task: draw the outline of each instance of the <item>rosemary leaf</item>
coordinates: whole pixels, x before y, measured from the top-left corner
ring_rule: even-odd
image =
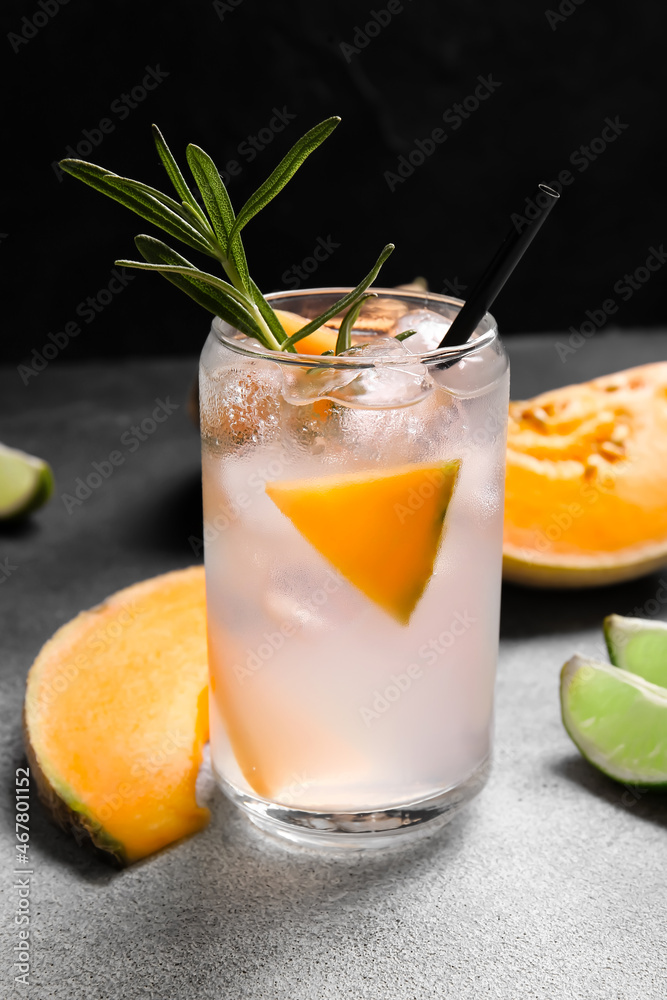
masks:
[[[124,260],[116,263],[120,266],[132,267],[143,270],[155,270],[165,274],[170,273],[182,274],[196,278],[226,294],[233,298],[247,310],[249,302],[246,296],[229,283],[215,275],[202,271],[161,241],[143,234],[135,237],[135,244],[145,258],[157,261],[150,263]]]
[[[124,183],[124,187],[134,191],[139,195],[144,194],[155,199],[184,221],[187,225],[195,229],[206,242],[211,243],[215,241],[215,235],[208,220],[203,212],[196,213],[186,202],[179,203],[169,196],[147,184],[128,178],[121,178]]]
[[[155,143],[159,156],[174,187],[181,201],[190,207],[199,217],[201,221],[207,222],[206,218],[185,180],[179,167],[157,125],[153,124],[152,130]]]
[[[359,297],[370,286],[377,276],[382,266],[394,249],[394,244],[387,244],[384,248],[375,264],[371,270],[357,287],[348,293],[317,317],[282,343],[280,349],[285,350],[314,331],[355,302]]]
[[[264,297],[256,283],[251,278],[251,293],[254,303],[276,339],[279,345],[288,338],[278,317],[270,305]]]
[[[242,286],[246,291],[250,291],[250,279],[247,262],[241,241],[237,239],[233,244],[228,240],[235,221],[235,216],[227,190],[211,157],[201,147],[191,144],[187,148],[187,157],[189,165],[201,194],[218,242],[220,251],[224,258],[223,265],[229,271],[230,262],[239,279]]]
[[[187,146],[187,160],[204,203],[204,208],[198,203],[158,127],[153,125],[153,136],[158,153],[180,201],[151,186],[78,159],[63,159],[60,164],[64,171],[122,204],[141,217],[187,245],[217,260],[229,281],[200,270],[160,240],[144,235],[136,237],[136,244],[145,261],[118,261],[125,266],[158,272],[200,304],[270,350],[296,351],[294,345],[339,313],[346,312],[338,339],[337,353],[349,346],[351,329],[367,296],[365,292],[376,278],[382,265],[394,248],[391,243],[386,246],[370,272],[357,287],[296,333],[288,338],[277,315],[249,274],[241,233],[245,225],[278,194],[307,158],[334,130],[341,119],[333,117],[320,123],[299,140],[236,216],[224,183],[210,156],[196,144]]]
[[[235,238],[247,223],[279,193],[307,158],[331,133],[341,120],[337,117],[331,117],[314,127],[295,144],[267,179],[242,207],[229,234],[230,243],[234,242]]]
[[[413,329],[409,329],[399,333],[395,335],[394,339],[398,341],[403,341],[416,334],[417,330]]]
[[[66,159],[59,162],[63,170],[97,190],[119,202],[143,218],[194,248],[212,257],[216,256],[211,247],[191,225],[158,200],[144,193],[134,190],[122,182],[127,180],[94,164],[74,159]]]
[[[369,293],[363,295],[354,303],[349,308],[340,326],[335,348],[335,354],[338,355],[351,348],[351,331],[357,319],[366,300],[373,297],[377,297],[375,293]]]
[[[108,184],[126,194],[130,195],[146,209],[156,213],[160,221],[156,223],[167,232],[186,243],[193,248],[215,258],[217,257],[215,243],[212,238],[213,234],[206,235],[197,230],[191,222],[187,219],[180,205],[175,212],[162,201],[151,194],[142,189],[140,182],[136,182],[131,179],[115,175],[111,175],[106,178]]]
[[[235,216],[229,196],[216,167],[209,155],[203,149],[190,143],[187,148],[187,160],[198,187],[222,252],[226,254],[229,233],[234,223]]]
[[[207,279],[217,280],[211,275],[204,275],[205,280],[199,277],[196,269],[188,267],[188,261],[160,241],[146,236],[138,236],[135,240],[138,249],[148,264],[158,266],[150,269],[159,270],[167,280],[183,291],[199,304],[248,336],[255,338],[266,347],[270,349],[274,346],[268,343],[263,332],[248,310],[237,297],[232,295],[227,288],[222,288],[212,283]],[[141,262],[125,261],[121,266],[136,267],[141,268],[146,267]]]

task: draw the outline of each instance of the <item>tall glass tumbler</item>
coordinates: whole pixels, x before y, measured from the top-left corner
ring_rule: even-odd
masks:
[[[462,302],[435,294],[380,290],[355,325],[352,350],[342,357],[269,352],[216,318],[201,357],[200,383],[212,762],[224,792],[262,828],[301,843],[373,848],[439,825],[480,789],[487,775],[491,744],[500,601],[504,470],[508,397],[508,363],[490,314],[463,348],[436,348]],[[317,289],[269,296],[274,307],[312,319],[347,290]],[[400,342],[392,335],[409,330],[418,331]]]

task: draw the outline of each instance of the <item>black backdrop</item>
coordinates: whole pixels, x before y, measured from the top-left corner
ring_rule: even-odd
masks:
[[[157,275],[138,275],[128,282],[111,282],[114,257],[134,257],[133,234],[151,229],[123,208],[68,177],[60,178],[54,162],[78,148],[82,158],[159,186],[168,184],[153,150],[149,124],[156,120],[179,157],[189,140],[202,145],[228,174],[231,198],[239,206],[302,132],[326,116],[340,114],[344,122],[283,192],[245,231],[252,273],[264,291],[303,285],[355,284],[387,240],[398,244],[381,281],[389,286],[424,274],[434,290],[465,293],[537,180],[554,182],[570,173],[561,202],[494,310],[506,333],[577,328],[606,299],[619,307],[610,322],[620,326],[664,324],[666,269],[624,294],[625,281],[666,238],[664,53],[667,7],[662,1],[561,0],[550,7],[518,0],[401,0],[264,2],[253,0],[84,4],[77,0],[5,0],[3,205],[0,240],[4,307],[3,358],[18,364],[74,323],[82,331],[58,352],[60,358],[198,351],[208,326],[204,313]],[[318,244],[323,260],[303,282],[297,273]]]

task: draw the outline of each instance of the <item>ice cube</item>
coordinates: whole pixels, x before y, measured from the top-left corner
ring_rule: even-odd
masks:
[[[419,309],[408,313],[398,319],[395,326],[395,333],[400,333],[413,328],[418,332],[402,342],[408,352],[413,354],[424,353],[436,349],[451,325],[453,319],[427,309]]]
[[[476,353],[469,355],[457,363],[447,368],[431,367],[430,371],[435,383],[454,395],[463,398],[471,398],[486,392],[490,384],[503,375],[507,367],[507,360],[492,343]]]
[[[388,336],[376,335],[367,342],[356,345],[352,347],[341,355],[343,357],[361,357],[359,358],[405,355],[410,353],[404,343],[396,340],[393,336]]]
[[[328,366],[308,368],[301,368],[284,365],[282,369],[283,377],[283,397],[292,405],[301,405],[325,398],[344,401],[348,398],[343,390],[351,383],[357,381],[361,373],[358,368],[336,369]],[[409,357],[409,353],[401,342],[385,336],[375,336],[367,343],[354,346],[340,355],[341,358],[374,358],[401,355]],[[355,397],[364,391],[358,389],[351,394]],[[367,369],[366,374],[381,370]]]
[[[337,369],[329,366],[307,368],[282,365],[282,395],[287,402],[297,406],[327,399],[354,407],[381,408],[410,405],[418,401],[434,387],[425,366],[411,362],[412,354],[403,343],[390,336],[375,335],[368,342],[353,346],[338,357],[345,359],[378,361],[382,358],[390,358],[393,363],[360,369],[352,368]],[[405,358],[405,365],[395,363],[401,358]]]
[[[302,368],[282,365],[281,369],[283,378],[282,385],[282,396],[288,403],[298,406],[314,402],[318,400],[331,397],[331,393],[345,386],[357,376],[358,371],[354,369],[343,370],[326,367],[318,368]]]
[[[370,408],[383,408],[410,405],[418,401],[431,391],[432,381],[423,365],[409,363],[411,354],[403,343],[391,337],[377,337],[368,343],[356,346],[345,352],[342,356],[360,358],[405,357],[405,367],[394,364],[363,369],[352,380],[330,392],[328,397],[351,406]]]

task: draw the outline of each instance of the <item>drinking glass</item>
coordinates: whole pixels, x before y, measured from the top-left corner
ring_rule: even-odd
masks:
[[[481,789],[487,775],[491,746],[501,578],[503,495],[509,372],[494,320],[488,313],[466,345],[449,349],[436,346],[463,303],[446,295],[378,289],[355,324],[352,350],[340,357],[269,352],[216,317],[201,356],[200,385],[212,764],[223,790],[259,827],[299,843],[326,846],[378,847],[438,826]],[[274,309],[314,318],[349,290],[337,288],[278,293],[268,297]],[[399,343],[392,334],[417,330]]]

